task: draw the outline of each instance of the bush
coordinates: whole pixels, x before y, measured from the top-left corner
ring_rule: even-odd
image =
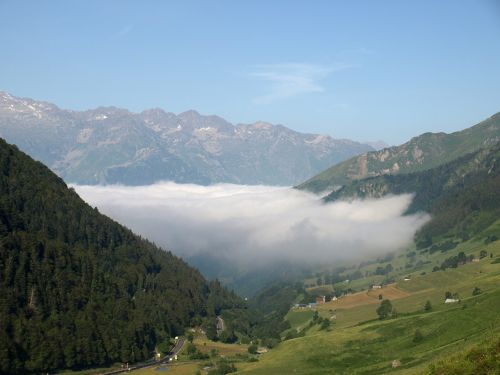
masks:
[[[229,330],[227,329],[221,333],[219,338],[221,342],[232,344],[230,343],[235,343],[237,340],[238,339],[233,330]]]
[[[473,297],[474,296],[478,295],[482,293],[481,289],[477,287],[475,287],[472,292]]]
[[[422,341],[424,337],[423,336],[423,335],[419,329],[416,329],[415,333],[414,334],[413,342],[417,343]]]
[[[487,237],[484,241],[485,244],[490,244],[488,243],[494,242],[498,240],[498,237],[495,235],[491,235]]]
[[[385,319],[391,316],[393,311],[392,303],[387,299],[382,301],[380,306],[378,307],[376,311],[379,317],[380,320]]]
[[[198,349],[196,347],[192,342],[189,342],[187,348],[187,354],[190,355],[196,353]]]
[[[432,306],[430,301],[428,300],[427,300],[424,306],[424,310],[427,311],[427,312],[432,310]]]
[[[241,344],[249,344],[251,341],[249,337],[247,336],[242,336],[240,340]]]
[[[272,338],[268,338],[263,340],[263,345],[270,349],[271,349],[278,345],[280,341],[279,339]]]
[[[456,268],[459,266],[457,265],[465,264],[467,260],[467,258],[464,253],[465,252],[460,252],[458,255],[448,258],[442,263],[440,268],[443,270],[447,268]]]
[[[209,357],[208,355],[201,352],[200,352],[194,344],[190,342],[187,347],[187,353],[189,357],[191,360],[195,360],[208,359]]]
[[[233,363],[231,363],[226,360],[222,359],[217,363],[216,367],[208,371],[208,375],[224,375],[230,373],[236,372],[237,370]]]
[[[318,311],[315,311],[313,317],[312,321],[314,322],[312,323],[317,323],[318,319],[319,319],[319,315]]]
[[[258,346],[255,344],[251,344],[248,348],[248,352],[251,354],[257,354],[257,352]]]
[[[304,333],[303,332],[299,332],[295,329],[291,329],[293,330],[288,331],[284,339],[285,341],[288,340],[299,337],[303,337],[304,335]]]
[[[325,318],[321,324],[320,326],[320,330],[325,330],[330,328],[331,324],[330,320],[326,318]]]

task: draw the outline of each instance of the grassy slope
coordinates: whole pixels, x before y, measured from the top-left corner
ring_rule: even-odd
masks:
[[[312,318],[314,314],[313,310],[307,309],[303,309],[305,310],[291,310],[285,317],[285,319],[289,321],[292,329],[300,329],[306,325]]]
[[[492,340],[485,340],[482,344],[467,351],[463,351],[457,355],[448,358],[430,366],[427,373],[430,375],[443,375],[448,374],[461,375],[472,374],[477,375],[496,374],[500,373],[500,337]]]
[[[449,134],[441,133],[426,133],[412,139],[405,144],[361,155],[335,165],[301,184],[298,188],[316,192],[320,192],[331,189],[336,186],[346,185],[352,180],[380,175],[383,170],[391,170],[391,173],[407,173],[426,170],[443,164],[481,148],[497,142],[500,138],[500,112],[476,125],[467,129]],[[395,163],[399,165],[398,171],[393,169]]]
[[[407,274],[404,270],[394,271],[398,276],[396,287],[410,295],[392,301],[399,314],[399,318],[379,322],[375,310],[379,304],[368,304],[346,309],[338,308],[332,303],[319,307],[320,314],[325,317],[337,316],[330,332],[312,329],[303,337],[283,342],[275,349],[264,355],[258,363],[250,363],[239,366],[239,374],[271,374],[292,372],[296,374],[322,374],[326,372],[372,374],[391,372],[400,373],[413,373],[423,371],[437,358],[446,357],[459,350],[475,344],[484,339],[485,335],[500,334],[500,263],[494,264],[489,256],[478,263],[472,263],[444,271],[430,272],[431,268],[446,258],[460,251],[477,256],[482,249],[500,258],[500,240],[484,246],[481,240],[464,242],[451,252],[426,255],[433,261],[412,274],[411,281],[403,281],[401,276]],[[444,305],[443,300],[445,291],[458,292],[462,300],[460,304]],[[412,341],[416,329],[420,329],[424,336],[423,341],[417,344]],[[358,280],[359,287],[366,287],[373,282],[371,278]],[[434,307],[431,312],[423,312],[423,306],[428,299]],[[403,362],[400,368],[392,369],[390,365],[395,358]],[[500,227],[499,221],[484,233],[497,232]],[[472,297],[472,289],[477,286],[484,292]],[[396,258],[391,263],[398,265],[398,261],[404,263],[406,257]],[[381,289],[381,294],[390,289]],[[292,320],[296,322],[299,318],[295,316]]]

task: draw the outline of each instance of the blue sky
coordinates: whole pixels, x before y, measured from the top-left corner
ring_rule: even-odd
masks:
[[[263,120],[282,124],[303,132],[327,133],[337,138],[348,138],[362,141],[380,139],[395,145],[426,131],[455,131],[472,125],[500,110],[500,1],[278,1],[46,1],[0,0],[0,88],[13,94],[53,102],[64,108],[85,109],[105,105],[125,107],[135,111],[157,106],[176,113],[193,108],[204,114],[217,114],[235,123]]]

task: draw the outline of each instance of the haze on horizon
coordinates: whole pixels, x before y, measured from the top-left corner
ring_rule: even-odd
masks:
[[[156,106],[178,114],[191,108],[203,114],[216,114],[234,123],[251,123],[261,120],[283,125],[302,132],[329,134],[333,137],[364,141],[383,140],[391,144],[399,144],[418,134],[429,131],[454,132],[478,122],[498,111],[500,76],[500,5],[494,0],[467,1],[371,2],[318,1],[314,3],[295,1],[284,2],[184,1],[180,2],[62,1],[41,2],[22,0],[0,2],[0,42],[2,46],[0,89],[18,96],[53,102],[64,108],[79,110],[109,105],[127,108],[136,112]]]

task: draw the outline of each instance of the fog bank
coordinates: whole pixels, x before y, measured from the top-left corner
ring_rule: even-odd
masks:
[[[367,255],[382,254],[396,250],[411,243],[415,231],[429,218],[422,214],[402,216],[412,199],[411,195],[392,196],[375,200],[361,200],[324,204],[318,196],[291,188],[224,184],[205,186],[165,182],[147,186],[73,186],[83,199],[107,215],[147,238],[181,256],[191,256],[199,254],[210,254],[251,265],[281,259],[300,262],[330,262],[360,258]]]

